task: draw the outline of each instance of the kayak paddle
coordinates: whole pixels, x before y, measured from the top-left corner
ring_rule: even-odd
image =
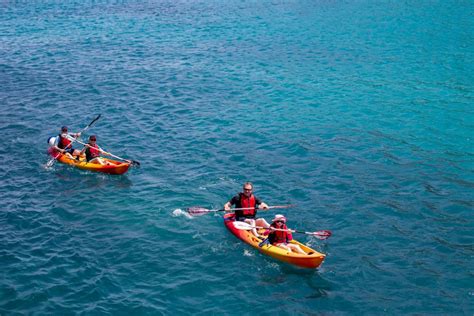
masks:
[[[100,114],[95,118],[80,132],[81,134],[83,133],[94,123],[101,117],[101,114]],[[51,167],[59,156],[60,154],[60,152],[58,152],[55,157],[52,158],[47,162],[46,167]],[[71,143],[63,149],[66,149],[73,144],[74,141],[78,141],[77,138],[72,138],[71,141]]]
[[[222,212],[230,212],[238,210],[245,210],[254,209],[253,207],[245,208],[233,208],[229,210],[222,209],[212,210],[201,207],[191,207],[187,209],[187,212],[192,216],[200,216],[211,213]],[[289,204],[291,205],[285,205],[269,206],[268,209],[277,209],[294,207],[295,205]],[[267,209],[257,209],[261,211]]]
[[[313,236],[319,239],[324,240],[328,238],[332,235],[331,231],[327,230],[323,230],[314,232],[309,232],[301,231],[290,229],[280,229],[274,228],[275,231],[284,231],[296,233],[300,233]],[[256,228],[261,228],[265,229],[265,227],[255,226],[253,226],[245,222],[239,221],[234,221],[233,223],[235,228],[242,230],[250,230]]]

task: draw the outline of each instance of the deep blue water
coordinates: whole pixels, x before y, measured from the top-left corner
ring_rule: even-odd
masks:
[[[117,2],[3,1],[0,5],[0,178],[0,269],[0,314],[20,313],[27,314],[276,314],[474,314],[474,45],[473,1],[230,1],[171,1]],[[218,209],[248,181],[254,181],[256,194],[270,205],[292,203],[298,205],[283,212],[289,219],[289,226],[303,230],[331,229],[334,236],[323,242],[300,234],[297,238],[328,255],[319,271],[306,271],[278,263],[242,243],[224,229],[221,214],[189,218],[180,210],[197,205]],[[142,164],[123,176],[110,176],[81,171],[56,163],[52,169],[45,169],[47,140],[64,124],[77,132],[101,112],[103,117],[87,132],[97,134],[99,145],[117,155],[137,160]],[[259,213],[269,220],[277,212]]]

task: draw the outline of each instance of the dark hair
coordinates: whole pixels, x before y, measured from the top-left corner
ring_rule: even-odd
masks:
[[[249,185],[252,187],[253,190],[253,184],[250,182],[245,182],[243,186],[243,188],[244,188]]]
[[[97,141],[96,140],[96,136],[95,135],[91,135],[89,138],[89,140]]]
[[[67,126],[62,126],[61,131],[68,131],[68,130]]]

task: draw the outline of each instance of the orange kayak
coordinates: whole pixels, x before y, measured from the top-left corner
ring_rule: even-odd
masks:
[[[279,247],[269,244],[265,244],[261,247],[258,246],[263,240],[263,239],[256,237],[251,231],[238,229],[234,226],[235,218],[234,213],[224,215],[224,223],[227,228],[231,232],[238,238],[248,244],[257,249],[262,253],[281,261],[301,267],[314,269],[319,267],[325,259],[325,255],[316,251],[313,249],[293,239],[291,242],[299,245],[307,254],[300,254],[288,251]]]
[[[56,160],[61,163],[70,165],[79,168],[79,169],[105,173],[110,174],[120,175],[126,173],[130,167],[130,163],[118,161],[102,157],[101,156],[102,160],[110,164],[102,165],[96,162],[87,162],[84,155],[78,159],[72,159],[65,155],[60,153]],[[57,153],[50,152],[51,157],[55,157]]]

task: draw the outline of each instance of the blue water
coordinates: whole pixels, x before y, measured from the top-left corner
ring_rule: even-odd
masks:
[[[474,45],[473,1],[231,1],[65,1],[3,1],[0,5],[0,197],[0,313],[43,314],[255,314],[302,315],[327,314],[474,314]],[[256,195],[271,205],[293,203],[296,207],[281,212],[289,218],[289,227],[305,230],[331,229],[333,236],[325,242],[300,234],[297,239],[328,255],[319,271],[302,270],[274,261],[240,242],[223,227],[221,214],[189,218],[181,210],[192,205],[218,209],[247,181],[254,181]],[[101,112],[102,116],[86,134],[97,134],[98,144],[112,153],[141,162],[141,168],[133,168],[125,176],[110,176],[77,170],[58,163],[47,170],[46,140],[64,124],[77,132]],[[259,214],[268,219],[278,212],[271,211]]]

